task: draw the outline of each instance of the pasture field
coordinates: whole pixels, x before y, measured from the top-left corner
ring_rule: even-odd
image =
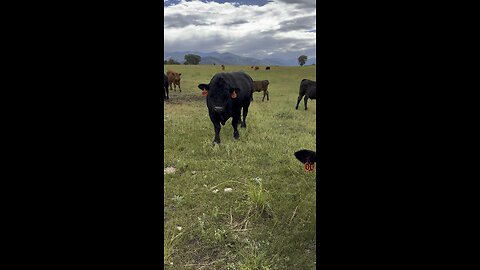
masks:
[[[316,100],[309,100],[306,112],[302,100],[297,111],[295,108],[300,82],[304,78],[317,81],[315,66],[295,67],[272,67],[268,72],[263,65],[257,72],[247,66],[226,66],[225,72],[244,71],[255,80],[269,80],[270,101],[261,101],[263,93],[254,92],[254,101],[250,104],[246,129],[238,127],[240,135],[239,141],[234,139],[231,117],[220,131],[221,144],[213,146],[214,128],[209,118],[205,99],[196,85],[209,82],[213,75],[222,71],[220,65],[164,65],[164,71],[171,70],[182,73],[181,82],[182,92],[170,90],[170,100],[164,103],[164,168],[173,167],[176,172],[165,174],[164,182],[164,269],[223,269],[227,270],[284,269],[316,269],[316,172],[305,172],[302,163],[295,158],[294,153],[301,149],[316,150]],[[231,192],[225,192],[225,188],[231,188]]]

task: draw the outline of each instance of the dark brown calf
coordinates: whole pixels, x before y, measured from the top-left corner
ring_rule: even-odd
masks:
[[[262,101],[264,101],[266,95],[267,99],[268,102],[269,100],[269,94],[268,89],[269,81],[267,80],[263,80],[261,81],[253,81],[254,85],[254,90],[252,93],[252,102],[253,100],[253,92],[261,92],[263,91],[264,93]]]

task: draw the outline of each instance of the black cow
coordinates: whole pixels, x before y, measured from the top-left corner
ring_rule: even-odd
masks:
[[[294,153],[295,157],[300,161],[305,164],[306,163],[315,163],[316,161],[316,153],[315,151],[307,150],[303,149]]]
[[[266,70],[270,70],[271,69],[269,65],[268,67],[267,65]]]
[[[164,83],[163,81],[164,89],[164,98],[165,100],[169,99],[169,95],[168,97],[169,91],[169,83],[168,78],[164,73]]]
[[[227,120],[232,117],[232,124],[234,131],[233,136],[235,139],[239,139],[239,133],[237,127],[239,123],[241,123],[241,127],[246,128],[246,117],[248,113],[248,108],[250,104],[252,93],[254,88],[252,78],[244,72],[234,72],[230,73],[219,73],[213,76],[209,84],[199,84],[198,88],[203,90],[203,95],[207,96],[206,100],[210,118],[215,128],[215,136],[213,144],[220,144],[220,122],[223,126]],[[243,107],[243,123],[241,120],[241,110]]]
[[[308,98],[312,99],[316,99],[316,81],[312,81],[307,79],[303,79],[301,82],[300,87],[299,94],[296,107],[294,108],[298,109],[298,106],[303,97],[304,96],[305,96],[304,101],[305,106],[305,110],[307,110],[307,102]]]

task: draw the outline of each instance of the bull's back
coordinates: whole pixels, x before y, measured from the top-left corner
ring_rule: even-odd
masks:
[[[269,82],[267,81],[255,81],[253,82],[254,84],[254,88],[256,92],[264,91],[268,89],[268,86]]]
[[[304,79],[301,81],[299,93],[301,95],[306,95],[314,97],[316,96],[316,81],[312,81],[307,79]]]

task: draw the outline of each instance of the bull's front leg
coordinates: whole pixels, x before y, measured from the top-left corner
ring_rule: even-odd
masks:
[[[221,127],[219,122],[213,122],[214,127],[215,131],[215,137],[213,143],[216,144],[220,144],[220,133]]]
[[[243,115],[243,121],[241,125],[242,128],[246,128],[246,119],[248,112],[248,106],[244,106],[242,111]],[[240,112],[239,114],[239,119],[240,117]]]
[[[234,139],[239,139],[238,125],[240,121],[240,113],[239,113],[235,115],[234,114],[232,121],[232,126],[234,130],[233,135]]]

